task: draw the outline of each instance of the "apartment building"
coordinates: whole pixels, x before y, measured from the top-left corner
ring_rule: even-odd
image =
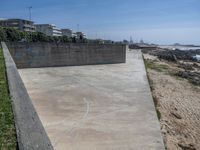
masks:
[[[76,34],[74,33],[73,32],[71,29],[61,29],[62,34],[63,36],[67,36],[69,38],[76,37]]]
[[[0,19],[0,26],[5,27],[11,27],[22,31],[35,32],[36,30],[35,25],[34,27],[34,22],[29,20],[19,19]]]
[[[86,38],[86,34],[82,32],[77,32],[76,33],[75,32],[77,39],[82,39]]]
[[[49,36],[62,36],[62,33],[60,28],[56,27],[56,25],[52,24],[37,24],[35,25],[36,29],[37,32],[41,32]]]

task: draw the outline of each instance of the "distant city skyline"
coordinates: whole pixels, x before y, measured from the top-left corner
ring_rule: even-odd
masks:
[[[44,23],[55,24],[61,28],[69,28],[75,31],[82,31],[86,33],[88,38],[96,38],[109,39],[119,41],[125,39],[129,41],[131,35],[133,42],[138,42],[142,39],[146,42],[160,44],[171,44],[175,43],[200,45],[200,0],[169,0],[165,1],[159,0],[103,0],[99,1],[89,0],[59,0],[55,1],[51,0],[37,0],[33,1],[25,0],[16,1],[10,0],[1,0],[0,11],[0,18],[16,18],[29,19],[29,11],[28,7],[32,7],[31,11],[32,13],[31,19],[36,23]]]

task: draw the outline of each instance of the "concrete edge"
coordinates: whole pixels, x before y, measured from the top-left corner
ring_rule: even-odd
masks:
[[[164,149],[166,149],[166,144],[164,140],[164,138],[161,132],[161,129],[160,120],[158,116],[156,107],[152,93],[151,86],[150,88],[150,83],[148,73],[145,62],[144,56],[142,52],[142,50],[140,50],[142,57],[143,65],[144,63],[145,74],[148,85],[149,88],[148,88],[150,92],[151,96],[151,98],[154,108],[156,115],[158,126],[159,126],[160,136],[162,140],[162,144]]]
[[[11,98],[12,102],[12,106],[14,114],[17,137],[17,138],[19,149],[20,150],[53,150],[53,147],[48,137],[40,119],[39,118],[25,87],[21,78],[19,74],[16,66],[5,43],[6,42],[1,42],[2,47],[5,60],[7,75],[10,93]]]

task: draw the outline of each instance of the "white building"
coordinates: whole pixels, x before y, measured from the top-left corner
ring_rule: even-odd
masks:
[[[82,32],[77,32],[76,33],[75,32],[77,39],[82,39],[86,38],[86,34]]]
[[[69,38],[76,37],[76,34],[74,33],[73,32],[71,29],[61,29],[62,34],[63,36],[67,36]]]
[[[37,24],[35,25],[36,29],[37,32],[41,32],[49,36],[62,36],[62,34],[61,29],[57,28],[54,24]]]
[[[0,19],[0,26],[5,27],[10,27],[23,31],[31,32],[35,32],[35,29],[36,31],[34,24],[33,26],[33,22],[29,20],[19,19]]]

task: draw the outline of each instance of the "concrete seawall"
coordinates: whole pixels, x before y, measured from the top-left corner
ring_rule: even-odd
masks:
[[[84,44],[78,43],[74,44],[72,43],[68,44],[64,43],[61,43],[58,45],[54,43],[31,43],[13,42],[9,42],[8,45],[11,54],[18,68],[32,68],[47,67],[66,66],[85,65],[104,64],[125,63],[126,55],[126,46],[124,45],[102,44]]]
[[[134,50],[132,51],[127,51],[127,63],[103,65],[93,65],[66,67],[35,68],[25,69],[19,69],[19,72],[31,97],[43,124],[49,136],[55,150],[129,150],[165,150],[156,113],[147,78],[141,51]]]
[[[1,42],[2,46],[6,65],[7,76],[9,85],[9,89],[11,97],[12,103],[13,112],[14,112],[15,123],[17,134],[17,138],[19,149],[20,150],[52,150],[53,148],[49,139],[42,124],[34,107],[25,87],[14,62],[5,43]]]

